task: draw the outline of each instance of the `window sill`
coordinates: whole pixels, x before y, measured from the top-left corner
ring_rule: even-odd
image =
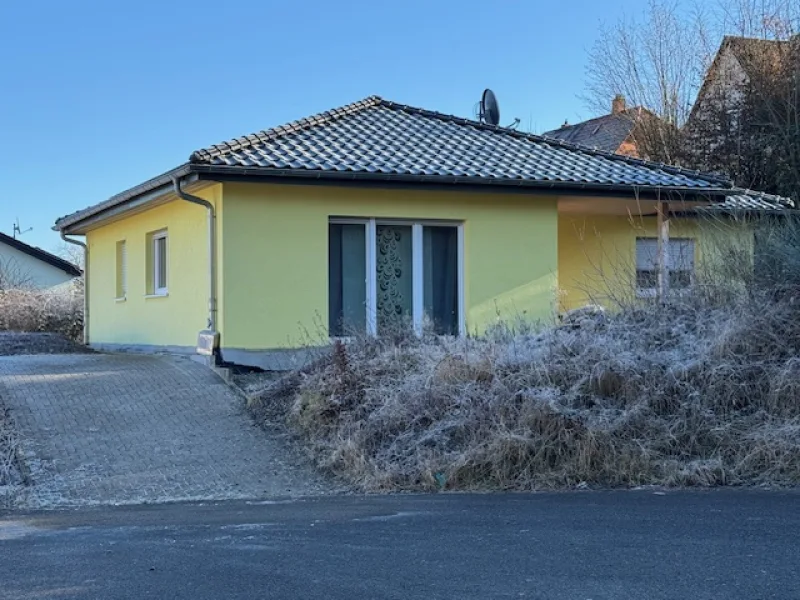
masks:
[[[692,288],[671,288],[667,290],[667,296],[678,297],[685,297],[691,294]],[[637,298],[656,298],[658,295],[658,289],[637,289],[636,294]]]
[[[115,298],[115,302],[117,303],[121,303],[126,301],[128,297],[124,296],[123,297],[119,297]]]
[[[148,294],[143,297],[146,299],[151,299],[166,298],[169,296],[168,292],[164,292],[162,293]]]

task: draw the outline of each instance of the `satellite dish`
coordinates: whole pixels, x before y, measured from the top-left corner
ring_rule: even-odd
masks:
[[[485,123],[491,125],[498,125],[500,118],[499,104],[498,103],[495,95],[492,90],[487,88],[483,93],[480,104],[479,115],[480,120]]]

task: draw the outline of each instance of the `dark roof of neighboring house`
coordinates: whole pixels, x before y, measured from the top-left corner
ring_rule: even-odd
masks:
[[[616,152],[619,148],[628,138],[633,130],[636,120],[641,110],[640,108],[631,108],[618,113],[606,115],[571,125],[565,125],[558,129],[542,133],[543,136],[609,152]]]
[[[755,68],[754,61],[757,57],[767,57],[776,61],[781,58],[781,49],[792,42],[779,40],[769,40],[736,36],[725,36],[713,60],[706,73],[689,115],[690,123],[703,103],[705,98],[709,91],[709,87],[716,76],[721,57],[726,50],[730,50],[747,76],[751,76],[751,69]]]
[[[782,40],[770,40],[732,36],[726,36],[723,40],[719,53],[725,48],[729,48],[737,59],[742,67],[746,72],[755,67],[753,60],[760,60],[766,57],[771,60],[776,61],[780,60],[781,56],[781,49],[787,46],[791,42]]]
[[[69,275],[76,277],[80,276],[83,272],[77,266],[55,255],[36,247],[27,244],[0,232],[0,244],[4,244],[63,271]]]
[[[55,228],[62,229],[151,191],[166,187],[172,178],[194,173],[205,179],[218,180],[227,177],[290,177],[309,180],[353,180],[401,183],[489,185],[604,193],[668,192],[693,193],[707,197],[724,195],[732,186],[731,182],[718,176],[615,154],[562,141],[396,103],[374,96],[361,101],[288,124],[225,142],[194,152],[187,163],[99,204],[58,219]]]

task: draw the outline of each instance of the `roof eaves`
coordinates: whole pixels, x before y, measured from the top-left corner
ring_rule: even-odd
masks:
[[[566,191],[588,191],[610,193],[625,193],[638,192],[650,194],[689,194],[710,197],[724,196],[730,194],[729,187],[679,186],[660,186],[586,182],[550,180],[512,179],[447,175],[427,175],[399,174],[359,171],[331,171],[300,169],[283,169],[218,165],[193,165],[193,172],[220,177],[259,177],[264,179],[283,178],[291,178],[310,181],[364,181],[448,185],[463,185],[509,187]]]
[[[181,177],[191,173],[190,164],[186,163],[179,166],[129,189],[117,194],[102,202],[86,208],[61,217],[57,219],[53,228],[55,230],[62,230],[106,210],[113,208],[136,197],[171,183],[173,177]]]

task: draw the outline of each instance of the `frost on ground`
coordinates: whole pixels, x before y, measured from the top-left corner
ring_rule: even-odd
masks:
[[[66,288],[51,290],[3,289],[0,280],[0,331],[19,332],[53,332],[71,340],[78,340],[82,338],[83,324],[83,298],[81,285],[74,285]],[[7,339],[0,341],[0,348],[9,343]]]
[[[480,339],[454,340],[408,336],[335,345],[333,353],[302,370],[265,384],[252,395],[251,408],[260,420],[288,422],[319,466],[352,482],[364,490],[499,489],[527,490],[581,486],[700,486],[762,484],[795,484],[800,482],[800,292],[779,294],[766,293],[722,301],[686,300],[667,305],[639,306],[536,332],[499,332]]]
[[[14,424],[7,409],[0,406],[0,507],[11,504],[16,493],[23,483],[22,475],[19,469],[17,454],[19,442],[14,428]]]
[[[27,333],[0,331],[0,356],[47,354],[64,354],[87,353],[91,352],[90,348],[71,340],[58,333]]]

